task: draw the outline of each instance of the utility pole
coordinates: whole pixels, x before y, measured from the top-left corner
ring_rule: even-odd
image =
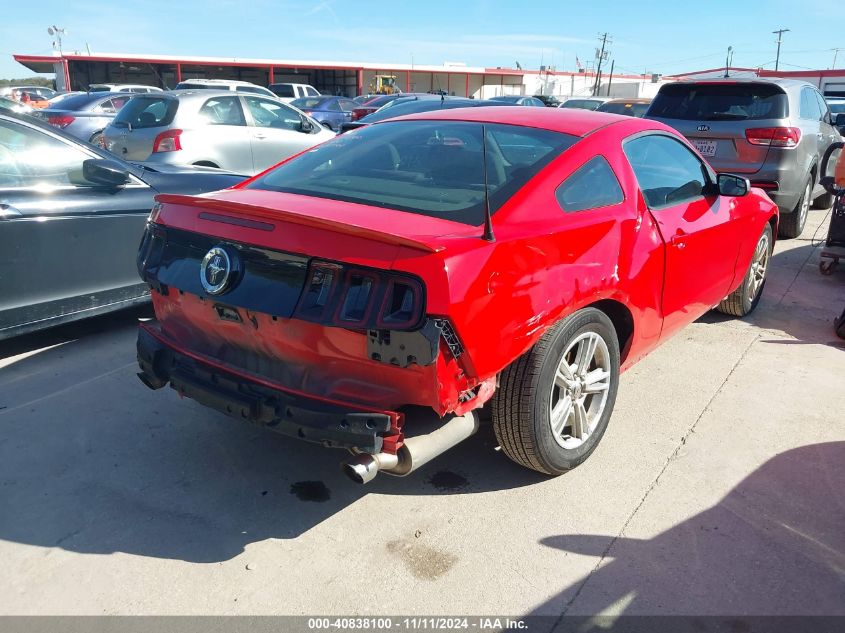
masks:
[[[781,29],[771,32],[778,35],[776,60],[775,67],[775,71],[777,71],[779,67],[779,61],[780,51],[782,39],[782,34],[791,30],[789,29]]]
[[[729,46],[727,50],[725,70],[724,78],[729,78],[729,70],[731,62],[732,52],[733,51],[732,46]]]
[[[835,69],[836,67],[836,63],[839,50],[840,51],[845,49],[841,48],[834,48],[833,51],[834,51],[834,55],[833,64],[831,69]]]
[[[607,94],[606,96],[610,97],[610,92],[613,79],[614,70],[615,66],[615,59],[613,59],[611,64],[611,68],[610,72],[608,85],[607,90]]]
[[[612,40],[609,39],[609,33],[603,33],[598,36],[602,42],[600,50],[597,49],[597,54],[598,64],[596,73],[596,77],[592,93],[596,97],[599,87],[599,78],[601,71],[601,67],[602,63],[607,57],[605,50],[607,44],[612,44]]]

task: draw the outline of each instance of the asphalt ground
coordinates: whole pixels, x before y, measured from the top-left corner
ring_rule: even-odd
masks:
[[[489,427],[407,478],[381,476],[363,488],[348,481],[337,467],[344,454],[264,432],[179,398],[172,390],[150,391],[135,378],[135,323],[148,309],[120,313],[0,343],[0,614],[486,614],[531,615],[640,614],[845,615],[845,343],[834,336],[832,319],[845,308],[845,265],[829,277],[818,273],[819,249],[811,239],[826,213],[813,211],[803,238],[777,243],[762,301],[750,318],[738,320],[711,313],[688,327],[623,376],[613,418],[600,447],[583,466],[552,480],[516,466],[499,451]]]

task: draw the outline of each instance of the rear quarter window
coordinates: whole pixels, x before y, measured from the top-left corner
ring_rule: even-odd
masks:
[[[623,202],[624,198],[623,191],[611,167],[603,156],[596,156],[588,161],[568,177],[557,189],[555,193],[559,205],[565,212],[569,213],[610,206]]]
[[[649,117],[689,120],[752,120],[785,118],[789,115],[788,98],[781,88],[772,84],[744,83],[729,84],[714,83],[713,84],[670,84],[660,89],[648,112]]]
[[[178,101],[175,99],[145,96],[132,98],[120,111],[114,119],[115,124],[129,125],[134,129],[140,129],[166,126],[173,122],[178,106]]]

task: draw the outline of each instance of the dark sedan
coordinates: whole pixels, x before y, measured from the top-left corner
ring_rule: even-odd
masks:
[[[341,127],[341,133],[369,125],[387,119],[411,114],[465,107],[475,107],[487,105],[503,105],[495,102],[475,100],[461,97],[438,97],[426,99],[409,99],[400,102],[396,101],[358,121],[344,123]]]
[[[130,164],[30,117],[0,113],[0,339],[130,306],[149,300],[148,286],[139,279],[135,259],[147,217],[158,193],[196,194],[226,188],[244,180],[243,176],[208,168],[147,168],[140,164]]]
[[[369,100],[357,105],[353,110],[351,120],[356,121],[376,111],[385,105],[395,100],[413,97],[433,98],[435,96],[425,93],[398,93],[389,95],[378,95]]]
[[[358,105],[352,100],[344,97],[328,96],[320,96],[318,97],[305,97],[293,100],[290,104],[314,118],[324,126],[334,131],[339,131],[341,124],[351,120],[352,112]]]
[[[82,140],[98,145],[102,136],[102,132],[109,123],[113,120],[117,113],[129,100],[134,95],[130,93],[92,92],[73,95],[59,101],[36,113],[36,115],[45,120],[51,125],[60,129]]]

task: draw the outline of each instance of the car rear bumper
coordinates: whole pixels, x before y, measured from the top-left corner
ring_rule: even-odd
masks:
[[[278,433],[331,447],[354,449],[367,453],[394,452],[401,445],[403,414],[393,411],[367,410],[359,406],[292,391],[229,367],[225,367],[211,359],[181,348],[152,321],[140,324],[136,349],[140,368],[139,378],[150,388],[158,389],[168,384],[181,395],[233,417],[259,425]]]

